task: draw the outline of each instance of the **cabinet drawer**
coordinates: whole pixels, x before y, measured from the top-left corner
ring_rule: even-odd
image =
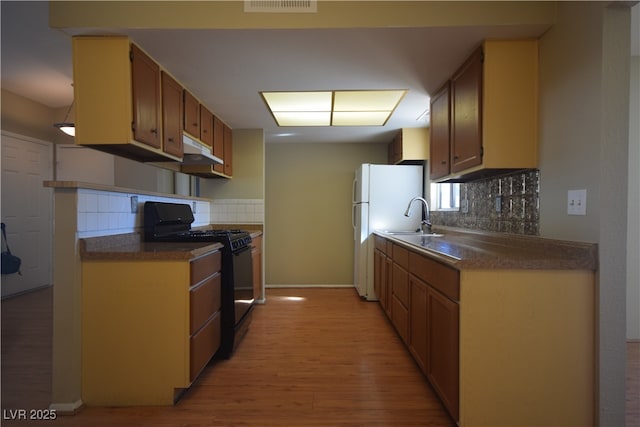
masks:
[[[409,343],[409,314],[408,310],[394,295],[391,299],[391,316],[392,322],[399,334],[402,339],[405,343]]]
[[[459,289],[459,271],[444,265],[424,256],[411,252],[409,256],[410,270],[412,274],[421,279],[453,300],[458,301],[460,296]]]
[[[387,243],[386,239],[383,238],[379,236],[374,236],[375,248],[383,252],[384,253],[386,253],[386,249]]]
[[[403,247],[395,244],[393,246],[393,261],[408,270],[409,266],[409,251]]]
[[[190,333],[193,334],[208,319],[217,311],[219,311],[221,306],[221,274],[217,273],[190,291]]]
[[[191,278],[190,283],[193,286],[216,272],[221,271],[221,251],[217,251],[208,255],[198,258],[191,262],[190,269],[190,274]]]
[[[190,380],[193,381],[215,353],[220,346],[221,326],[220,320],[221,320],[220,312],[217,312],[206,324],[206,325],[190,338]]]

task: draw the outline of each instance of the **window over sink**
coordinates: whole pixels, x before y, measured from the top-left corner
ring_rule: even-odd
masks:
[[[430,200],[431,210],[436,211],[458,211],[460,208],[460,183],[430,183]]]

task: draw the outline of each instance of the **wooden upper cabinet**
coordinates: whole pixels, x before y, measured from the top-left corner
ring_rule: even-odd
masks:
[[[430,178],[433,180],[450,174],[450,116],[451,112],[450,103],[450,82],[448,82],[431,98],[430,115]]]
[[[536,40],[496,40],[484,42],[451,77],[449,93],[450,112],[447,120],[446,89],[442,88],[432,99],[431,120],[431,180],[462,182],[504,173],[509,170],[529,169],[538,168],[538,45]],[[449,158],[445,157],[447,132],[449,132]],[[449,161],[448,172],[442,161]]]
[[[453,76],[451,80],[451,101],[452,115],[451,138],[451,172],[458,172],[482,164],[482,95],[483,71],[482,67],[483,55],[481,47],[473,54]]]
[[[204,105],[200,104],[200,140],[208,146],[213,147],[214,132],[213,127],[213,115]]]
[[[188,91],[184,89],[184,131],[193,137],[199,139],[200,137],[200,105],[198,100]]]
[[[225,124],[216,116],[214,116],[213,121],[213,155],[219,158],[224,160],[224,130]],[[223,164],[214,164],[214,171],[221,173],[224,173],[224,168]]]
[[[224,159],[224,174],[230,177],[232,176],[232,129],[226,125],[224,125],[223,132]]]
[[[183,89],[181,85],[165,72],[162,72],[162,112],[163,134],[163,150],[168,153],[180,157],[183,155],[182,137],[183,129],[182,125],[183,109]]]
[[[428,128],[402,128],[396,135],[393,140],[389,145],[388,154],[388,164],[415,164],[429,159],[429,132]]]
[[[160,80],[160,68],[154,61],[135,45],[131,45],[132,77],[133,103],[133,124],[134,138],[138,141],[149,145],[156,148],[161,148],[161,143],[160,127],[161,121]]]

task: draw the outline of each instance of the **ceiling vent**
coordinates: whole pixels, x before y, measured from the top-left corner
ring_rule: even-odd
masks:
[[[317,0],[244,0],[244,12],[253,13],[317,13]]]

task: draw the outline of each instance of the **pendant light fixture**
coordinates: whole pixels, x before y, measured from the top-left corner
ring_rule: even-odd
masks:
[[[66,134],[73,137],[75,136],[75,124],[71,122],[68,122],[68,118],[71,110],[73,108],[74,102],[74,100],[71,105],[69,107],[67,111],[63,122],[58,123],[54,123],[53,126],[59,129]]]

